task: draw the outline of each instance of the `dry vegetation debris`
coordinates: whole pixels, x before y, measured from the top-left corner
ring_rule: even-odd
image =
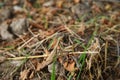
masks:
[[[120,80],[120,8],[119,10],[120,4],[120,0],[11,0],[0,0],[0,79],[3,80],[110,80]]]

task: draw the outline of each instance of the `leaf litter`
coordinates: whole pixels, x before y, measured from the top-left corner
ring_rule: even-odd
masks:
[[[104,80],[119,80],[120,78],[120,23],[120,1],[118,0],[72,0],[23,0],[2,0],[0,3],[0,43],[0,79],[3,80],[50,80],[51,75],[51,79],[60,80]]]

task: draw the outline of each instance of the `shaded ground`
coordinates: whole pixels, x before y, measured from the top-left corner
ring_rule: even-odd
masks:
[[[120,11],[119,7],[120,7],[120,0],[0,0],[0,58],[0,80],[119,80],[120,78]]]

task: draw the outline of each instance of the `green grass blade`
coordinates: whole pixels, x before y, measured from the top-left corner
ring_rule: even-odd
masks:
[[[52,69],[51,80],[55,80],[55,74],[56,70],[55,70],[56,58],[54,56],[54,59]]]

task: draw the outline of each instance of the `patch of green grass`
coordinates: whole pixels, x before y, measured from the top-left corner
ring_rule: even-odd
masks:
[[[80,72],[78,73],[77,80],[79,80],[81,72],[84,66],[85,62],[86,55],[87,54],[82,54],[79,59],[78,63],[80,64],[81,62]],[[97,33],[98,27],[96,23],[95,29],[88,43],[86,47],[84,46],[83,45],[84,51],[86,53],[87,50],[91,44],[92,40],[93,40]]]
[[[78,63],[81,64],[80,70],[77,77],[77,80],[79,80],[81,72],[83,69],[85,62],[86,56],[86,52],[89,47],[90,46],[92,41],[96,35],[97,33],[98,27],[96,26],[94,31],[92,35],[91,36],[90,40],[88,41],[87,46],[83,45],[85,44],[83,43],[79,40],[78,39],[74,39],[74,40],[77,44],[82,46],[84,49],[84,54],[81,54],[80,59],[79,57]],[[72,78],[72,74],[71,74],[67,80],[71,80]]]

